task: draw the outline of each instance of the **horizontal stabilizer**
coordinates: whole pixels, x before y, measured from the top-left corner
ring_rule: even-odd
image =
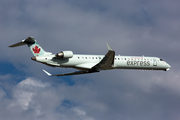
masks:
[[[24,45],[26,45],[26,43],[20,42],[15,44],[14,44],[8,47],[16,47]]]
[[[28,44],[34,44],[35,43],[35,39],[32,37],[28,37],[27,39],[23,40],[22,41],[17,43],[10,46],[8,47],[16,47]]]

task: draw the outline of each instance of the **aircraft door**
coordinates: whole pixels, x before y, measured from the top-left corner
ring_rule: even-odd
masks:
[[[153,66],[157,66],[157,60],[155,59],[153,59]]]

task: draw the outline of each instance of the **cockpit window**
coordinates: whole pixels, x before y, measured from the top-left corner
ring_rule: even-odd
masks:
[[[163,61],[161,58],[160,61]]]

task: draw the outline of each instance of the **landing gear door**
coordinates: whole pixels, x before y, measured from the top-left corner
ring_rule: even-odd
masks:
[[[153,59],[153,66],[157,66],[157,60],[155,59]]]

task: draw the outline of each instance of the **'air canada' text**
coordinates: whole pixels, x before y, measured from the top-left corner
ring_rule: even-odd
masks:
[[[131,66],[129,65],[134,66],[150,66],[150,61],[129,61],[128,59],[127,64],[127,65]]]

